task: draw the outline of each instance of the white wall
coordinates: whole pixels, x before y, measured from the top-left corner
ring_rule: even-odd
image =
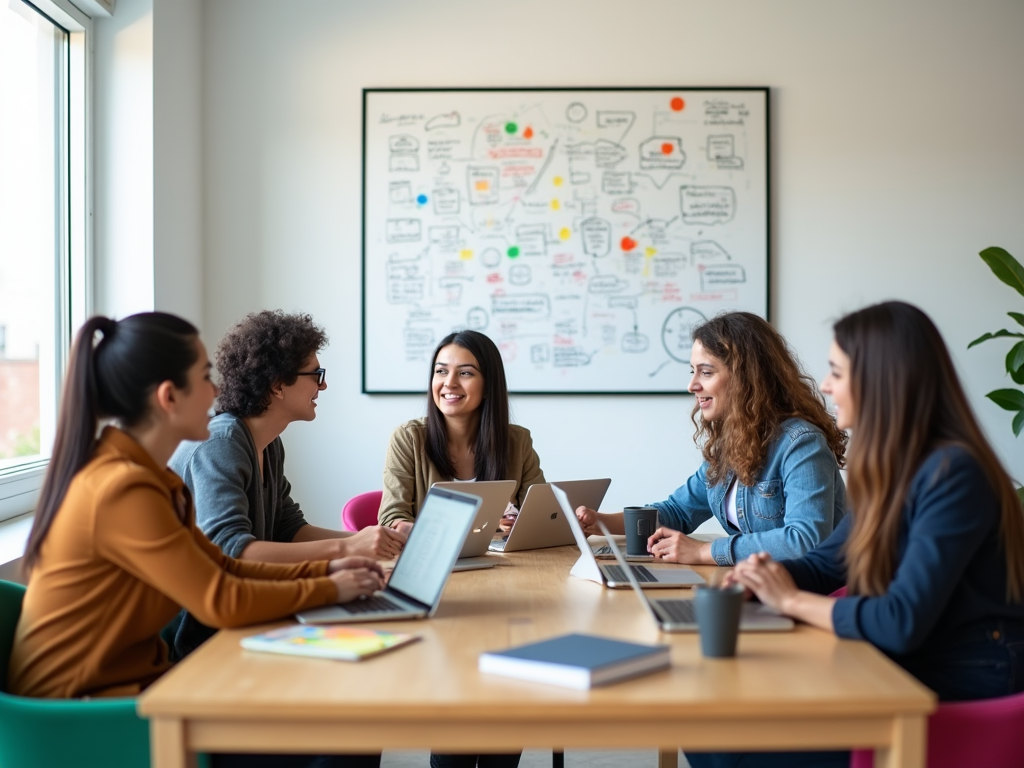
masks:
[[[1024,3],[871,0],[854,4],[813,0],[706,2],[643,0],[631,3],[521,0],[513,5],[469,0],[429,3],[395,0],[362,3],[207,0],[203,8],[204,316],[208,343],[248,311],[266,307],[308,311],[331,332],[332,344],[322,356],[329,382],[316,423],[291,426],[285,436],[294,491],[315,523],[337,525],[337,511],[351,494],[379,487],[384,448],[393,426],[424,411],[421,398],[360,395],[360,181],[361,89],[365,87],[468,86],[601,86],[766,85],[772,87],[772,318],[816,377],[824,372],[831,320],[866,303],[897,297],[918,303],[936,318],[957,360],[976,409],[1011,472],[1024,480],[1024,457],[1004,414],[982,396],[1003,383],[1001,345],[964,350],[969,339],[1003,325],[1003,311],[1024,306],[1010,290],[995,282],[976,254],[981,248],[998,243],[1024,259],[1024,102],[1020,98],[1020,75],[1024,70]],[[517,397],[514,417],[532,430],[545,472],[551,480],[607,475],[613,478],[606,508],[663,498],[697,466],[687,397],[593,397]]]

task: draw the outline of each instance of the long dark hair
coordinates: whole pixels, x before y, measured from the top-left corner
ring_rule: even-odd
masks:
[[[24,572],[29,572],[38,558],[40,549],[73,479],[93,455],[100,419],[115,419],[124,427],[133,427],[143,422],[149,414],[149,396],[163,381],[170,381],[178,388],[187,389],[189,368],[198,360],[198,330],[190,323],[172,314],[153,312],[137,314],[118,321],[102,316],[94,316],[87,320],[77,334],[72,347],[60,404],[53,450],[42,487],[24,557]],[[97,332],[103,335],[95,342]]]
[[[747,312],[732,312],[719,315],[696,327],[692,335],[709,354],[722,361],[730,372],[728,409],[723,418],[714,422],[698,419],[699,406],[695,403],[691,418],[696,428],[694,440],[702,449],[703,457],[709,463],[708,478],[714,485],[723,480],[727,471],[733,470],[743,485],[752,485],[782,422],[790,418],[801,418],[821,430],[839,466],[844,466],[847,435],[837,427],[814,380],[804,372],[782,336],[763,318]]]
[[[854,594],[875,595],[884,594],[893,576],[897,543],[907,490],[925,457],[939,444],[961,445],[979,462],[1001,506],[1001,528],[1008,572],[1007,596],[1018,602],[1024,594],[1024,515],[1012,483],[983,434],[970,407],[940,333],[928,316],[918,308],[904,302],[888,302],[864,308],[839,320],[834,327],[836,343],[850,359],[849,385],[856,422],[849,457],[848,491],[852,512],[852,529],[845,548],[849,587]]]
[[[434,365],[442,348],[453,344],[464,348],[476,357],[484,383],[484,394],[480,409],[480,418],[475,449],[474,470],[476,480],[506,480],[510,448],[508,392],[505,374],[499,350],[489,337],[476,331],[468,330],[447,335],[437,346],[432,357],[430,381],[432,385]],[[433,401],[432,386],[428,386],[426,426],[427,430],[426,449],[428,457],[442,476],[454,478],[455,473],[448,448],[448,436],[445,418]]]

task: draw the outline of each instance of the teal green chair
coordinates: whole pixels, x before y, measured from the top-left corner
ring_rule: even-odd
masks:
[[[137,716],[135,699],[129,698],[89,701],[36,699],[10,695],[7,691],[7,675],[15,628],[20,614],[25,587],[6,581],[0,581],[0,768],[41,768],[45,766],[69,766],[75,768],[146,768],[150,763],[149,722]]]

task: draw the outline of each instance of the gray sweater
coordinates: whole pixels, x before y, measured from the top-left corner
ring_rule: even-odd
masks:
[[[202,442],[185,441],[179,446],[169,462],[170,468],[184,480],[194,496],[197,524],[210,540],[229,556],[237,558],[252,541],[291,542],[300,528],[307,524],[299,506],[290,496],[290,484],[283,472],[285,453],[280,436],[264,450],[264,474],[261,482],[257,450],[248,429],[241,419],[229,413],[221,413],[210,421],[210,438]]]

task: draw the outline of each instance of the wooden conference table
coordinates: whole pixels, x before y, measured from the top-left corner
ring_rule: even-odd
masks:
[[[239,639],[279,624],[223,631],[153,685],[139,700],[140,713],[150,718],[154,768],[183,768],[193,764],[195,752],[371,752],[386,749],[435,749],[446,752],[498,752],[529,748],[631,749],[660,748],[662,765],[675,763],[676,747],[698,751],[874,747],[877,767],[923,768],[927,714],[936,708],[933,694],[865,642],[845,641],[805,625],[787,633],[741,634],[736,659],[704,660],[696,634],[661,635],[631,590],[612,590],[568,576],[578,552],[574,546],[501,555],[499,568],[452,574],[436,617],[425,621],[391,622],[369,625],[420,634],[422,641],[356,664],[242,651]],[[672,645],[672,669],[586,692],[484,674],[477,670],[478,654],[571,632],[584,632],[648,643]],[[706,578],[720,578],[717,567],[697,567]],[[658,595],[687,594],[688,590],[657,590]]]

